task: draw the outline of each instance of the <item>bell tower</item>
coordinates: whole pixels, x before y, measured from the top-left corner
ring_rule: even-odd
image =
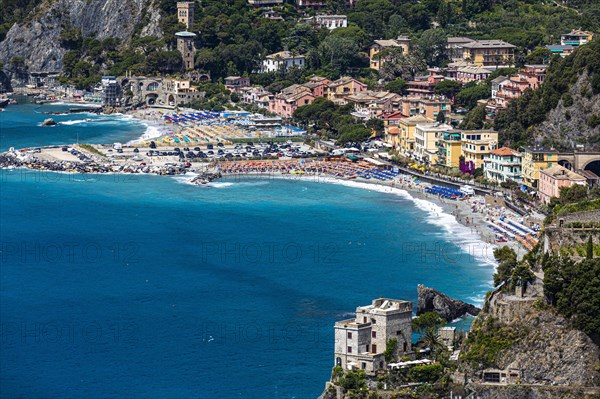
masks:
[[[184,70],[190,70],[194,68],[194,62],[196,50],[194,42],[196,34],[190,32],[182,31],[175,34],[177,38],[177,48],[180,52],[182,56],[183,62]]]
[[[178,2],[177,4],[178,22],[186,25],[186,29],[189,30],[192,25],[194,21],[195,3],[193,2]]]

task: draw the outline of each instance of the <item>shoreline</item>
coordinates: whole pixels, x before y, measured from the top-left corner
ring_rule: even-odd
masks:
[[[410,184],[410,175],[399,175],[404,177],[404,182],[395,181],[390,183],[376,182],[358,178],[350,179],[326,175],[303,175],[252,173],[245,174],[223,174],[224,182],[234,179],[233,184],[251,180],[276,179],[292,181],[342,185],[347,187],[356,188],[387,194],[395,195],[409,201],[417,208],[426,214],[424,222],[440,227],[447,240],[453,242],[472,258],[477,259],[480,267],[493,267],[495,272],[497,263],[493,256],[493,250],[504,245],[508,245],[517,251],[523,252],[517,241],[510,241],[501,243],[495,242],[495,233],[488,228],[485,223],[486,214],[479,209],[476,213],[472,209],[473,200],[444,200],[434,195],[426,193],[425,188],[430,184]],[[464,298],[478,307],[483,304],[484,298],[472,298]],[[494,289],[489,280],[489,289]],[[208,183],[209,188],[215,183]],[[188,181],[184,184],[194,184]],[[181,176],[179,180],[185,179]]]
[[[519,253],[525,252],[516,241],[496,242],[495,232],[486,226],[486,217],[497,218],[503,213],[513,214],[507,209],[500,210],[483,205],[483,197],[477,197],[465,200],[457,200],[443,199],[435,195],[425,192],[425,188],[430,186],[430,183],[420,182],[411,175],[401,174],[390,181],[378,181],[360,178],[351,179],[324,173],[293,174],[273,171],[268,173],[247,171],[239,173],[223,173],[223,179],[238,181],[257,179],[282,179],[293,181],[335,184],[395,195],[412,202],[414,206],[425,213],[424,221],[439,227],[448,241],[453,242],[476,261],[480,266],[497,268],[497,264],[493,256],[493,249],[505,245],[512,247]],[[191,169],[171,164],[167,165],[151,164],[143,169],[129,163],[119,164],[117,160],[99,156],[89,152],[82,148],[77,148],[94,161],[88,163],[59,158],[69,154],[61,151],[60,146],[43,148],[45,152],[54,151],[53,155],[60,157],[48,160],[31,153],[15,151],[1,154],[4,161],[4,168],[33,170],[75,174],[146,174],[179,176],[178,180],[185,184],[195,184],[190,181],[198,174],[206,172],[211,168],[219,170],[214,164],[204,163],[193,163]],[[479,305],[483,302],[482,298],[466,298],[472,303]],[[6,166],[6,162],[12,155],[13,159],[21,164]],[[57,166],[65,169],[51,169]],[[208,182],[207,187],[214,186]]]

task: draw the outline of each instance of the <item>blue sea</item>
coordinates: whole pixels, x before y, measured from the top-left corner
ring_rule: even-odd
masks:
[[[291,180],[262,178],[226,179],[201,187],[189,184],[189,177],[79,175],[3,169],[0,176],[0,398],[315,398],[321,393],[333,365],[333,322],[350,317],[355,307],[380,296],[410,300],[416,304],[417,284],[424,284],[471,303],[480,304],[490,285],[494,267],[490,249],[436,205],[401,192],[356,183],[328,184],[311,179]],[[0,114],[0,148],[72,143],[79,134],[79,142],[125,142],[143,135],[146,126],[123,116],[69,115],[55,117],[71,123],[50,129],[37,126],[45,117],[35,105],[17,105]],[[468,328],[469,318],[456,324]]]

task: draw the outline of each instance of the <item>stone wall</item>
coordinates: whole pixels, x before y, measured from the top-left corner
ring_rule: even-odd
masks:
[[[557,215],[555,223],[560,223],[561,219],[564,224],[579,222],[600,222],[600,210],[595,210],[593,211],[579,212],[563,215]]]

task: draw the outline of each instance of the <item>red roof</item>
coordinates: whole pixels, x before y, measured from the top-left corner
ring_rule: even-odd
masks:
[[[513,155],[517,156],[521,155],[520,153],[510,148],[506,147],[501,147],[501,148],[494,150],[490,151],[490,154],[492,154],[500,156],[509,156]]]
[[[394,112],[387,114],[384,115],[384,119],[388,120],[391,119],[402,119],[407,117],[400,112],[402,111],[397,111],[395,112]]]

